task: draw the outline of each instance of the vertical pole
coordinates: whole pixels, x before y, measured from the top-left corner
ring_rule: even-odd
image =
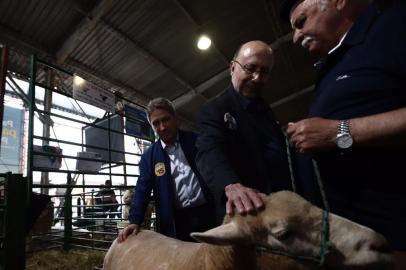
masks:
[[[83,200],[85,203],[86,199],[86,194],[87,196],[86,192],[85,183],[85,178],[84,174],[81,174],[82,180],[82,191],[84,195]],[[84,141],[84,127],[82,127],[81,130],[81,142],[82,146],[81,147],[81,151],[84,152],[85,150],[84,145],[83,147]],[[88,147],[86,147],[86,151],[88,151]],[[86,146],[88,143],[89,142],[86,142]],[[79,160],[76,160],[76,164],[78,161]]]
[[[2,46],[4,47],[1,47],[1,53],[0,72],[0,121],[3,122],[4,104],[4,99],[6,80],[7,71],[8,55],[8,49],[6,46]],[[3,125],[1,123],[0,127],[0,140],[1,142],[2,132],[2,127]]]
[[[112,178],[111,171],[112,161],[111,144],[111,127],[110,118],[112,115],[110,112],[107,117],[108,121],[108,147],[109,165],[109,179],[111,182],[112,184]]]
[[[64,250],[68,250],[71,248],[72,232],[72,198],[71,194],[72,190],[71,184],[72,186],[72,180],[71,173],[68,173],[67,178],[67,182],[68,188],[67,186],[65,195],[64,214],[64,244],[63,246]]]
[[[33,181],[33,171],[32,173],[33,165],[33,146],[34,124],[35,101],[36,72],[36,56],[32,54],[31,58],[30,71],[29,97],[30,102],[29,105],[29,116],[28,139],[28,152],[27,159],[28,161],[27,166],[28,188],[27,192],[28,196],[28,202],[30,199],[30,194],[32,189]]]
[[[127,168],[126,159],[126,155],[124,152],[123,157],[123,165],[124,181],[124,186],[127,186]],[[124,117],[121,117],[122,126],[124,127]],[[125,143],[125,138],[126,134],[123,134],[124,140]],[[126,149],[124,146],[124,151],[126,151]],[[121,189],[120,191],[120,198],[121,196]],[[123,131],[124,133],[124,130]]]
[[[51,111],[52,101],[52,91],[49,89],[45,89],[44,98],[44,111],[49,112]],[[52,82],[52,71],[48,68],[45,69],[46,75],[46,85],[51,88],[53,87]],[[50,126],[48,122],[44,122],[46,123],[43,123],[43,135],[41,135],[45,138],[49,138],[50,136]],[[49,172],[41,172],[41,184],[45,185],[49,185]],[[41,193],[45,194],[49,194],[49,188],[47,188],[41,187]],[[49,141],[45,139],[42,141],[42,145],[48,145]],[[49,115],[45,115],[46,118],[50,117]]]

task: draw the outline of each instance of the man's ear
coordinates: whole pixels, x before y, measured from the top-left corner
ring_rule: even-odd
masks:
[[[230,68],[230,75],[234,75],[233,74],[235,68],[235,64],[234,61],[230,61],[229,70]]]
[[[347,4],[347,0],[332,0],[333,3],[337,10],[341,11],[342,10],[346,7]]]

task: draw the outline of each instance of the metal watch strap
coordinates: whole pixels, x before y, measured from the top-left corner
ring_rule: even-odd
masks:
[[[341,120],[338,127],[338,134],[350,134],[349,120]]]

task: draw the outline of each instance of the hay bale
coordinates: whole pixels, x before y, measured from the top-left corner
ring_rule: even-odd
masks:
[[[27,255],[26,270],[93,270],[97,266],[103,265],[103,260],[106,252],[104,251],[84,249],[72,249],[68,251],[65,251],[61,249],[52,249],[50,250],[44,250],[32,253]]]

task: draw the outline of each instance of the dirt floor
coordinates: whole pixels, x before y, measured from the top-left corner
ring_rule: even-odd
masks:
[[[95,266],[102,266],[103,260],[105,253],[104,251],[84,249],[73,249],[67,252],[60,249],[52,249],[50,250],[45,250],[29,254],[27,254],[26,265],[26,270],[93,270]]]

